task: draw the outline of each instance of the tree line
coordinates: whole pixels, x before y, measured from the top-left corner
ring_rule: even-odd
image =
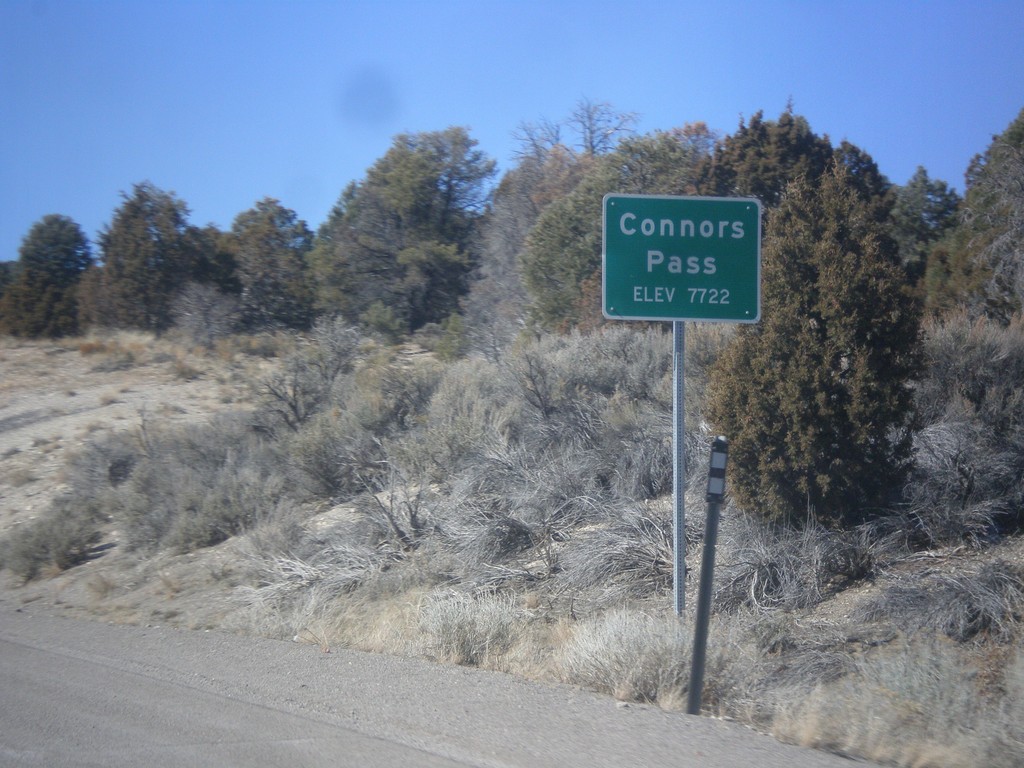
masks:
[[[265,198],[237,216],[229,231],[191,225],[186,201],[147,182],[134,184],[92,246],[73,219],[57,214],[45,216],[26,233],[17,260],[0,271],[0,331],[23,337],[56,337],[94,326],[136,328],[162,332],[176,323],[175,304],[195,304],[197,295],[230,299],[232,324],[236,329],[307,328],[318,315],[341,315],[352,323],[400,337],[459,314],[480,348],[499,348],[525,328],[559,330],[603,324],[595,298],[600,282],[600,198],[606,193],[735,195],[759,197],[767,212],[777,207],[793,181],[817,182],[840,166],[846,170],[844,183],[864,199],[896,251],[906,284],[932,313],[962,305],[1004,320],[1020,309],[1021,277],[1012,257],[1019,245],[1021,117],[968,165],[965,198],[920,167],[904,186],[891,184],[865,151],[845,141],[835,147],[789,109],[772,121],[757,112],[725,137],[698,123],[637,136],[632,116],[586,100],[562,123],[523,124],[517,131],[520,149],[513,167],[496,180],[496,166],[464,128],[400,135],[360,181],[350,183],[316,232],[277,199]]]
[[[279,201],[267,198],[237,216],[229,232],[192,226],[185,202],[147,182],[135,185],[99,236],[96,256],[75,221],[60,215],[45,216],[25,236],[18,261],[2,279],[0,330],[19,337],[55,337],[98,326],[164,331],[179,324],[208,342],[216,332],[310,328],[318,317],[336,317],[393,342],[435,328],[458,338],[456,346],[497,360],[525,333],[588,331],[608,323],[601,315],[601,201],[606,192],[758,197],[764,207],[761,323],[740,328],[715,366],[708,405],[708,420],[733,440],[736,498],[779,523],[819,520],[854,526],[867,510],[888,504],[910,470],[914,427],[912,384],[922,371],[921,331],[923,319],[955,310],[1005,326],[1019,316],[1024,298],[1024,111],[968,165],[964,197],[922,168],[903,186],[890,183],[867,152],[845,140],[836,146],[789,108],[773,121],[758,111],[725,136],[699,122],[642,135],[633,131],[634,117],[586,100],[562,123],[523,124],[518,130],[519,154],[502,177],[464,127],[398,136],[362,180],[350,183],[316,233]]]

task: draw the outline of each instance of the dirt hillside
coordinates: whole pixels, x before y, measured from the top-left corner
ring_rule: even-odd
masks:
[[[155,340],[148,335],[123,333],[57,342],[32,342],[6,338],[0,341],[0,539],[42,514],[65,488],[65,464],[86,442],[114,432],[138,433],[148,423],[205,421],[217,412],[250,408],[253,381],[273,363],[234,349],[202,350],[167,339]],[[23,603],[42,601],[71,614],[99,614],[111,619],[135,623],[162,622],[192,625],[216,623],[204,606],[203,593],[212,586],[207,579],[185,578],[195,571],[193,556],[139,559],[117,548],[116,531],[109,531],[106,554],[88,564],[21,586],[6,572],[0,575],[0,585],[8,590],[7,598]],[[182,597],[178,584],[188,584],[194,595],[193,607],[164,605]],[[198,557],[206,561],[219,561],[228,557],[217,548]]]
[[[145,336],[121,335],[66,343],[24,342],[8,338],[0,342],[0,535],[41,511],[62,488],[61,470],[69,452],[105,432],[138,429],[146,418],[168,421],[201,420],[218,411],[236,407],[247,391],[235,365],[212,354],[203,355],[168,342],[156,342]]]

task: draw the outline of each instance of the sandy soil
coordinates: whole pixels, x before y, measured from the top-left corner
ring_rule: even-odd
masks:
[[[57,343],[0,341],[0,536],[44,510],[63,487],[62,470],[69,453],[106,432],[137,430],[146,417],[166,421],[204,420],[217,411],[238,407],[248,390],[237,365],[211,354],[196,353],[168,342],[156,342],[145,336],[120,334],[115,337]]]
[[[64,488],[64,469],[69,456],[88,441],[101,438],[105,433],[138,431],[147,419],[158,423],[204,421],[217,412],[252,407],[252,383],[274,362],[228,350],[206,351],[145,335],[120,332],[113,335],[53,343],[0,339],[0,539],[41,514]],[[233,584],[224,581],[237,559],[233,542],[197,554],[140,558],[116,546],[116,532],[109,531],[105,555],[82,566],[22,585],[6,572],[0,575],[0,586],[18,603],[45,603],[69,615],[91,615],[129,623],[170,623],[186,626],[215,626],[227,608],[213,595],[222,596]]]

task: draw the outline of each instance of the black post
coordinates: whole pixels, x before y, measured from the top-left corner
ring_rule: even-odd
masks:
[[[719,436],[713,442],[710,461],[707,494],[708,510],[705,528],[703,553],[696,615],[692,667],[688,696],[687,714],[700,714],[706,657],[706,648],[711,606],[714,562],[721,505],[725,491],[725,469],[727,461],[728,441],[724,436]]]

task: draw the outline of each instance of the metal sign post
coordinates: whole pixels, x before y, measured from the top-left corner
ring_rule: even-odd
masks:
[[[674,515],[673,538],[673,593],[675,614],[681,617],[685,610],[685,449],[684,368],[685,346],[685,323],[677,321],[673,323],[673,503]]]
[[[706,659],[706,648],[711,606],[713,575],[720,509],[725,493],[725,473],[727,461],[728,441],[723,435],[714,440],[711,450],[706,498],[708,506],[695,625],[692,667],[688,696],[688,714],[700,714],[700,709]]]
[[[673,380],[674,610],[681,617],[685,607],[685,496],[684,321],[755,323],[760,319],[760,271],[761,205],[756,199],[606,194],[603,203],[603,262],[602,307],[605,318],[619,320],[671,321],[673,325]]]

